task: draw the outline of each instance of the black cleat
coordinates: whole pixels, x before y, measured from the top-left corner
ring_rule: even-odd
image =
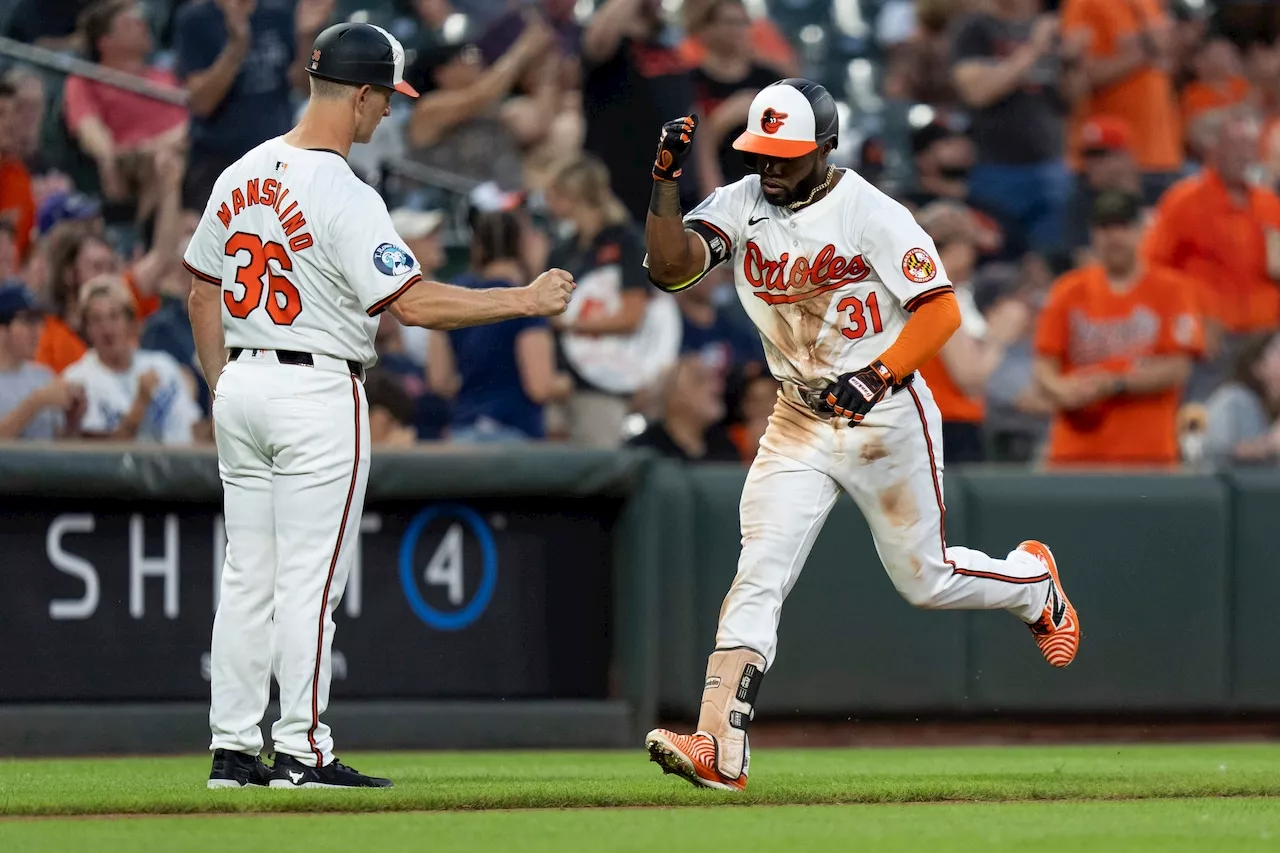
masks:
[[[207,785],[208,789],[227,788],[239,788],[247,786],[267,786],[271,776],[271,770],[258,755],[251,756],[247,754],[231,750],[218,748],[214,751],[211,771]]]
[[[277,753],[269,784],[270,788],[285,789],[318,788],[392,788],[394,783],[388,779],[364,775],[335,759],[329,764],[319,768],[305,765],[292,756]]]

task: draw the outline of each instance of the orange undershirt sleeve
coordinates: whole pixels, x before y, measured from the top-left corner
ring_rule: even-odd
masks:
[[[935,356],[960,326],[961,320],[958,303],[952,291],[945,291],[927,298],[915,308],[896,340],[878,359],[893,373],[895,379],[900,380],[915,371]]]

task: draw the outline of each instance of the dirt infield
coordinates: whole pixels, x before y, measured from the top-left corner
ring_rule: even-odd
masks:
[[[760,747],[872,747],[1037,744],[1056,743],[1167,743],[1206,741],[1253,741],[1280,740],[1280,716],[1270,715],[1232,718],[1166,718],[1116,717],[1044,719],[996,718],[923,718],[911,720],[760,720],[751,727],[752,745]],[[677,729],[688,729],[688,723],[673,723]]]

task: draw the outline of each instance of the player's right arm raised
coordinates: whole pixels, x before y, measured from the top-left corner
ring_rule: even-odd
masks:
[[[697,127],[697,116],[687,116],[669,122],[663,127],[652,173],[654,184],[646,222],[645,237],[649,278],[656,286],[669,292],[679,291],[696,283],[709,268],[707,244],[702,236],[686,227],[680,207],[678,179]]]

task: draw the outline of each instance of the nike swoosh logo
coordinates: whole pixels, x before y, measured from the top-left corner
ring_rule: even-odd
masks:
[[[1053,622],[1056,627],[1061,626],[1066,610],[1066,604],[1058,592],[1055,584],[1052,588],[1053,603],[1052,618]]]
[[[768,220],[771,217],[760,217],[756,218],[749,218],[748,222],[748,226],[752,226],[762,221]]]
[[[288,771],[288,774],[295,785],[301,780],[304,775],[303,771]]]

